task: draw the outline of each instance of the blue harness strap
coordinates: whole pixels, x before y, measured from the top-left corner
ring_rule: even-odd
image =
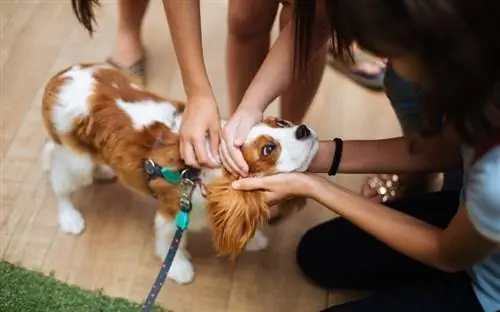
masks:
[[[180,194],[180,209],[176,217],[176,224],[177,228],[166,256],[162,264],[159,272],[142,307],[141,312],[150,312],[162,287],[164,284],[178,249],[182,236],[189,226],[189,214],[192,208],[191,199],[192,193],[195,187],[199,172],[197,169],[189,168],[182,171],[177,178],[174,172],[170,169],[160,168],[157,164],[150,160],[145,163],[146,172],[150,175],[148,180],[161,177],[170,182],[176,184],[180,183],[181,187]]]

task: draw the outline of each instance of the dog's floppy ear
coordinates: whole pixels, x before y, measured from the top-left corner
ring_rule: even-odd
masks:
[[[212,233],[214,246],[220,255],[229,256],[234,259],[243,249],[247,243],[253,236],[257,227],[269,219],[269,210],[265,198],[265,194],[261,191],[239,191],[232,188],[231,183],[237,179],[224,170],[223,174],[215,178],[206,186],[207,190],[207,207],[209,219],[212,227]]]

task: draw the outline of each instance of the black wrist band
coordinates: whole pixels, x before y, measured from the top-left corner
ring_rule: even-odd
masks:
[[[335,176],[337,173],[339,166],[342,154],[343,146],[343,140],[339,138],[335,138],[334,140],[335,144],[335,150],[333,159],[329,170],[328,173],[329,176]]]

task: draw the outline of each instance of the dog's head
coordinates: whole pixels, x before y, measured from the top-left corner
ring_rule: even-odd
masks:
[[[254,126],[251,130],[242,148],[242,153],[249,167],[249,174],[255,176],[262,176],[290,172],[303,172],[307,170],[318,149],[319,143],[316,133],[305,125],[294,125],[287,121],[274,118],[267,118],[261,123]],[[264,192],[260,191],[246,192],[232,189],[231,184],[236,178],[224,170],[223,174],[210,182],[207,186],[208,213],[212,224],[212,229],[215,247],[221,255],[227,255],[234,256],[238,254],[252,237],[257,227],[270,218]]]

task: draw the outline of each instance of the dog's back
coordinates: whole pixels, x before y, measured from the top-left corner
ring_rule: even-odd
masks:
[[[42,154],[43,168],[49,173],[53,189],[58,198],[60,207],[59,222],[64,232],[79,234],[84,228],[83,219],[71,202],[70,195],[73,191],[92,183],[95,178],[100,179],[114,178],[115,174],[127,186],[143,193],[151,193],[146,186],[147,178],[142,166],[144,159],[153,155],[160,162],[176,167],[181,165],[178,149],[178,137],[170,129],[176,121],[176,115],[182,112],[184,104],[174,101],[169,101],[151,92],[136,84],[125,74],[104,64],[77,64],[59,72],[49,79],[44,91],[42,109],[43,121],[49,137]],[[165,146],[158,150],[151,150],[160,133]]]

